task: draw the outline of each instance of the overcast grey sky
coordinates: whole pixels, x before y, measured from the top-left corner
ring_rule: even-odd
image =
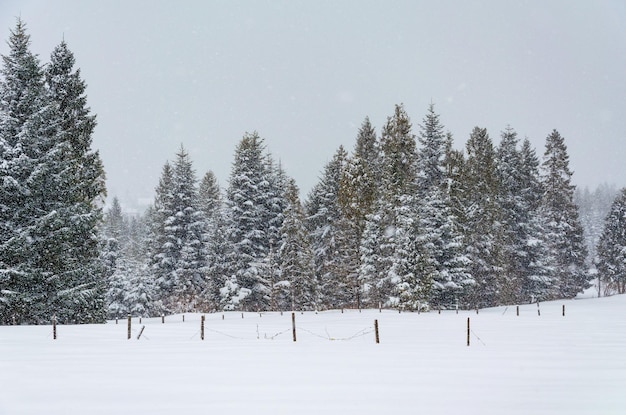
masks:
[[[522,138],[528,137],[542,156],[546,136],[555,128],[566,138],[576,185],[593,187],[604,182],[626,187],[626,2],[621,0],[495,1],[169,1],[1,0],[0,5],[0,30],[5,41],[19,16],[27,23],[33,50],[46,63],[54,46],[65,38],[88,85],[88,102],[99,121],[93,141],[105,164],[109,196],[117,196],[129,208],[151,201],[164,162],[172,159],[182,143],[190,153],[199,177],[213,169],[223,187],[227,186],[235,146],[246,131],[258,131],[273,154],[306,194],[318,179],[320,171],[341,143],[351,151],[360,125],[367,115],[379,131],[397,103],[403,103],[413,122],[415,133],[431,101],[460,149],[474,126],[486,127],[497,144],[501,132],[509,123]],[[8,46],[2,41],[0,53],[7,54]]]

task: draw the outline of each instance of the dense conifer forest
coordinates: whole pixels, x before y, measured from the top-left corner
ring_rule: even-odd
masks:
[[[625,292],[626,195],[608,186],[580,191],[574,187],[565,138],[556,130],[546,132],[545,147],[539,152],[507,125],[495,138],[484,128],[473,128],[462,150],[457,149],[432,103],[416,124],[401,104],[396,105],[380,130],[364,118],[351,150],[340,146],[321,170],[319,181],[303,199],[296,183],[266,149],[265,141],[258,132],[245,133],[234,150],[231,174],[223,188],[211,170],[199,176],[184,145],[164,164],[152,205],[143,215],[125,215],[116,197],[104,213],[105,173],[98,152],[90,148],[96,121],[87,104],[86,88],[67,43],[57,45],[45,66],[30,50],[25,24],[19,20],[9,39],[10,53],[3,57],[0,86],[0,324],[45,323],[55,317],[62,322],[103,322],[107,317],[224,310],[312,310],[385,307],[412,310],[485,307],[573,297],[591,286],[591,280],[598,277],[600,293]]]

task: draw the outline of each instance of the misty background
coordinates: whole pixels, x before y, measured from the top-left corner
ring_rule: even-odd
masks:
[[[142,210],[152,201],[164,162],[172,160],[182,143],[189,152],[199,177],[211,169],[227,187],[235,147],[246,131],[258,131],[268,148],[306,195],[339,145],[351,151],[361,122],[368,115],[379,133],[395,104],[404,103],[416,133],[431,101],[445,126],[455,137],[455,146],[462,149],[474,126],[486,127],[495,143],[508,124],[523,138],[527,136],[541,157],[546,136],[555,128],[566,138],[575,185],[591,188],[603,183],[626,186],[626,130],[626,3],[619,1],[311,1],[152,1],[4,0],[0,3],[1,55],[8,52],[6,41],[19,16],[26,22],[32,49],[46,63],[53,48],[65,38],[87,85],[88,103],[98,120],[93,143],[105,164],[109,200],[117,195],[126,211]]]

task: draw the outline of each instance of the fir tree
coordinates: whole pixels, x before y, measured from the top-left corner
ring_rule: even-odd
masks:
[[[582,227],[579,220],[577,208],[573,200],[575,186],[571,184],[572,173],[569,168],[569,158],[564,138],[554,129],[547,138],[543,164],[543,186],[545,190],[542,208],[547,221],[547,239],[550,244],[551,254],[553,258],[553,274],[555,279],[554,296],[558,298],[573,298],[576,294],[589,287],[588,276],[585,268],[586,250],[584,243]]]
[[[262,265],[269,252],[268,223],[268,201],[270,181],[265,157],[263,141],[256,132],[243,136],[236,149],[227,195],[228,215],[230,222],[228,229],[228,236],[233,249],[229,267],[234,272],[223,291],[228,297],[229,306],[246,310],[268,309],[271,290],[266,271]]]
[[[408,256],[415,257],[420,254],[413,252],[418,247],[414,244],[411,245],[411,253],[407,244],[399,243],[398,238],[412,231],[404,226],[411,226],[412,221],[402,220],[407,214],[404,210],[407,206],[411,208],[411,215],[416,216],[415,200],[417,166],[416,159],[416,144],[409,118],[401,105],[397,105],[393,116],[388,118],[381,135],[381,175],[380,192],[374,211],[368,216],[360,247],[361,261],[359,276],[367,303],[374,305],[381,304],[394,307],[398,302],[398,285],[402,282],[394,267],[398,261],[404,261]]]
[[[355,228],[348,226],[347,219],[339,200],[344,173],[348,162],[348,155],[342,145],[336,152],[332,159],[325,167],[320,181],[312,190],[308,198],[306,206],[307,215],[306,226],[310,235],[315,259],[316,274],[320,288],[320,304],[327,308],[337,308],[344,307],[357,302],[356,286],[357,282],[357,246],[354,236],[347,233]]]
[[[284,309],[290,305],[292,309],[301,310],[313,310],[317,308],[317,286],[315,277],[313,253],[304,224],[305,217],[299,198],[299,190],[292,178],[288,180],[285,195],[287,202],[284,213],[284,218],[280,232],[281,236],[278,254],[280,269],[280,283],[273,290],[274,307]]]
[[[45,73],[48,83],[44,85],[44,73],[36,57],[28,51],[29,40],[23,22],[19,21],[10,39],[11,54],[4,57],[4,81],[1,88],[0,133],[2,144],[2,175],[6,184],[0,197],[11,217],[3,221],[10,243],[2,250],[10,259],[4,263],[8,271],[4,274],[9,286],[2,290],[7,297],[3,303],[14,309],[10,319],[37,323],[47,321],[55,314],[59,321],[86,322],[101,322],[105,316],[105,284],[96,229],[102,218],[101,205],[105,197],[104,174],[98,154],[90,149],[95,119],[86,106],[85,87],[78,71],[73,72],[74,59],[64,43],[56,48]],[[19,255],[10,252],[18,247]]]
[[[37,141],[34,121],[47,104],[44,98],[43,72],[38,57],[29,51],[30,38],[26,33],[25,23],[18,19],[15,30],[11,32],[8,43],[10,49],[8,56],[3,56],[2,79],[0,86],[0,176],[3,185],[0,189],[0,316],[2,323],[37,322],[44,318],[40,305],[43,297],[39,295],[41,289],[49,290],[43,276],[38,276],[32,272],[29,262],[32,257],[32,248],[28,231],[30,218],[33,213],[29,198],[30,189],[27,180],[34,168],[34,158],[38,156],[36,149],[32,147]]]
[[[420,127],[420,133],[418,137],[421,147],[418,158],[418,175],[417,179],[419,198],[417,205],[418,227],[421,234],[422,271],[428,279],[427,286],[432,286],[430,305],[438,308],[455,306],[471,280],[466,269],[468,261],[463,252],[463,237],[459,224],[459,219],[455,211],[455,204],[453,199],[452,184],[456,179],[452,166],[448,166],[448,157],[452,155],[452,137],[443,133],[443,126],[439,120],[439,115],[434,112],[432,103]]]
[[[500,222],[501,218],[501,210],[498,199],[500,186],[496,170],[496,154],[490,137],[485,129],[475,127],[466,145],[467,159],[464,165],[463,176],[463,204],[465,208],[464,217],[465,241],[468,257],[471,262],[468,269],[471,276],[476,282],[468,298],[469,306],[476,307],[492,306],[498,304],[498,300],[500,284],[499,277],[502,270],[502,262],[500,246],[501,234]]]
[[[176,306],[176,311],[205,311],[205,305],[201,300],[200,293],[204,290],[206,283],[206,223],[204,215],[198,204],[197,198],[196,175],[188,153],[182,147],[176,155],[176,161],[174,165],[173,186],[173,215],[166,219],[165,227],[168,243],[175,247],[177,260],[174,278],[175,284],[174,294]]]
[[[520,169],[521,173],[520,202],[519,212],[521,212],[522,223],[518,225],[521,241],[517,241],[521,254],[519,255],[522,274],[521,291],[519,301],[524,302],[549,299],[551,290],[554,283],[551,268],[553,262],[548,247],[549,243],[546,238],[546,229],[547,225],[541,207],[543,191],[539,169],[539,159],[527,138],[523,143],[520,153],[521,161]]]
[[[599,278],[605,287],[605,293],[615,292],[619,294],[626,294],[626,187],[619,192],[612,205],[610,211],[605,220],[604,229],[598,244],[598,258],[597,265]]]

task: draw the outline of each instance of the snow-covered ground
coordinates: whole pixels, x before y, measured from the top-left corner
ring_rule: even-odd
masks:
[[[207,314],[205,340],[200,340],[200,315],[170,316],[163,325],[160,319],[133,320],[131,340],[127,340],[126,320],[102,325],[58,326],[58,339],[53,341],[51,326],[0,326],[0,415],[41,414],[53,415],[86,414],[387,414],[397,410],[407,414],[626,414],[626,296],[615,297],[542,303],[539,317],[536,304],[521,306],[517,317],[515,307],[487,309],[477,312],[402,313],[374,310],[296,314],[297,342],[292,342],[291,313],[245,313]],[[380,344],[376,344],[373,329],[375,318],[380,322]],[[467,318],[471,321],[471,346],[466,346]],[[141,338],[137,339],[141,326],[146,325]]]

